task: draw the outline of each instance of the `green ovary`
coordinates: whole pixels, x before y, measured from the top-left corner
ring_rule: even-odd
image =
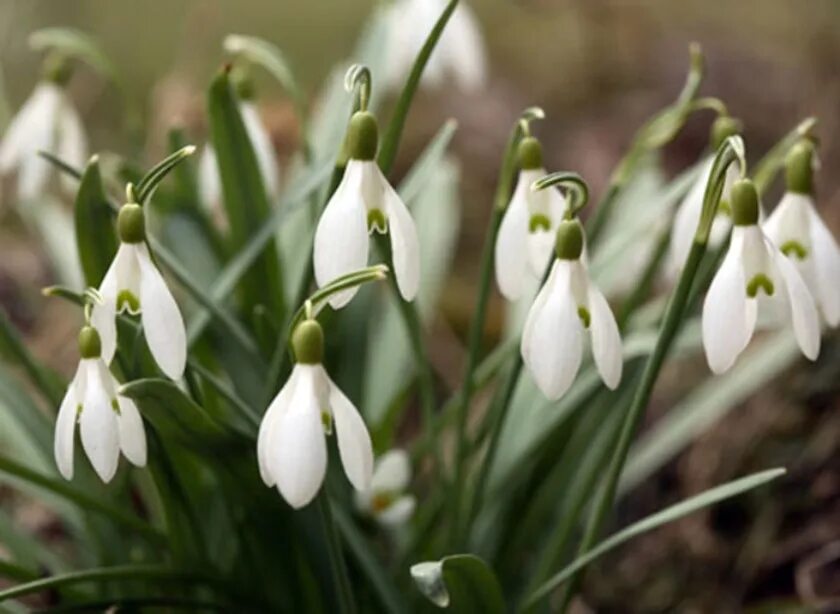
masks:
[[[376,231],[383,234],[387,231],[387,218],[383,211],[373,208],[375,209],[369,209],[367,213],[367,223],[368,231],[371,232]]]
[[[529,232],[534,233],[541,230],[544,231],[550,231],[551,227],[550,219],[546,216],[542,214],[535,214],[530,217],[529,224]]]
[[[792,258],[796,258],[801,261],[804,261],[808,256],[809,250],[799,242],[795,240],[789,240],[781,245],[780,249],[784,255]]]
[[[767,276],[762,273],[759,273],[752,278],[747,285],[746,292],[751,299],[756,297],[761,288],[768,297],[774,295],[774,284]]]
[[[120,312],[127,308],[130,313],[138,313],[140,310],[140,301],[134,294],[127,290],[123,290],[118,293],[117,300],[117,311]]]
[[[579,306],[578,309],[578,315],[584,327],[584,328],[588,329],[590,325],[591,321],[591,316],[589,311],[585,307]]]

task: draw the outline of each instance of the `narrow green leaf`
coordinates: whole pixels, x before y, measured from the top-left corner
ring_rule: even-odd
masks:
[[[460,613],[493,614],[500,614],[505,611],[505,605],[500,585],[494,573],[481,558],[470,554],[449,555],[436,562],[427,562],[416,564],[411,567],[411,574],[419,590],[436,606]]]
[[[110,265],[117,250],[117,243],[112,211],[105,193],[99,168],[98,156],[92,156],[82,176],[75,202],[75,227],[78,250],[86,285],[98,288]]]
[[[427,186],[432,177],[438,170],[459,123],[454,119],[448,119],[427,145],[399,186],[398,191],[404,202],[408,204],[414,201]]]
[[[136,190],[137,202],[142,205],[149,200],[160,183],[165,177],[183,161],[194,153],[196,148],[192,145],[186,145],[165,158],[148,171],[138,183],[135,188]]]
[[[52,153],[45,151],[38,151],[38,155],[51,164],[59,171],[63,173],[67,176],[81,181],[83,174],[81,171]]]
[[[669,507],[627,527],[602,542],[553,576],[530,596],[525,603],[526,608],[531,606],[549,594],[577,571],[611,550],[634,537],[679,519],[696,511],[756,488],[785,474],[785,469],[777,468],[756,473],[724,484],[701,493]]]
[[[41,364],[29,351],[21,336],[8,317],[4,309],[0,307],[0,353],[12,364],[22,367],[30,380],[38,390],[53,407],[58,407],[64,395],[63,385],[59,377],[53,372]]]

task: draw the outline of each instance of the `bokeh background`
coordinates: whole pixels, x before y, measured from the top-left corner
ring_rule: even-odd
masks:
[[[724,99],[732,114],[743,120],[750,159],[755,160],[804,116],[818,116],[822,170],[817,179],[819,206],[830,227],[840,236],[840,131],[840,3],[836,0],[679,0],[471,0],[485,39],[490,69],[487,86],[468,94],[453,87],[424,90],[414,105],[395,174],[400,175],[447,117],[460,121],[453,148],[460,167],[463,210],[455,265],[443,292],[434,360],[440,365],[459,365],[445,335],[463,335],[470,318],[478,258],[501,156],[511,123],[522,108],[535,104],[544,107],[549,118],[535,126],[551,168],[576,170],[589,181],[597,198],[640,122],[674,97],[684,79],[689,41],[701,42],[707,59],[707,77],[701,93]],[[784,464],[790,476],[758,494],[692,517],[638,539],[605,559],[587,579],[585,606],[601,612],[703,612],[796,610],[801,605],[840,601],[840,410],[840,346],[831,334],[816,366],[800,362],[718,422],[623,503],[617,521],[623,524],[685,496],[745,473],[747,468]],[[41,59],[25,45],[29,31],[52,25],[77,27],[94,35],[124,75],[125,98],[83,69],[76,74],[69,89],[90,134],[91,150],[111,150],[146,163],[162,155],[167,128],[178,121],[198,144],[205,140],[204,91],[222,59],[221,42],[227,33],[253,34],[275,42],[287,53],[310,100],[335,63],[349,56],[375,3],[356,0],[281,1],[145,0],[141,2],[0,0],[1,123],[5,122],[33,88]],[[24,331],[36,353],[62,372],[69,372],[75,360],[73,311],[40,297],[39,288],[52,283],[52,273],[38,240],[26,234],[7,206],[0,209],[0,303]],[[293,108],[278,87],[262,76],[258,82],[262,111],[282,163],[287,162],[299,139]],[[662,158],[672,174],[694,162],[707,144],[710,115],[696,114]],[[691,387],[691,374],[704,368],[700,362],[666,372],[650,416],[653,420]],[[26,507],[23,521],[34,531],[48,530],[49,511]],[[503,320],[501,299],[493,297],[488,338],[499,337]],[[783,188],[779,183],[766,200],[775,204]],[[126,100],[134,113],[127,122]]]

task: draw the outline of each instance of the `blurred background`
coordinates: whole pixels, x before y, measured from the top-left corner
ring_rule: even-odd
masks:
[[[598,198],[638,125],[676,96],[686,73],[689,41],[701,42],[708,63],[701,95],[719,96],[742,121],[750,159],[754,161],[804,116],[818,116],[822,171],[817,175],[818,205],[829,226],[840,236],[840,131],[840,3],[836,0],[741,0],[735,3],[700,0],[471,0],[486,46],[489,71],[485,85],[468,92],[452,85],[425,88],[413,107],[394,175],[400,177],[446,118],[459,120],[453,148],[460,172],[461,223],[453,270],[445,282],[432,345],[438,367],[461,365],[448,337],[462,337],[470,319],[480,250],[504,145],[513,120],[526,105],[543,106],[548,117],[533,128],[544,144],[547,168],[579,171]],[[790,476],[756,494],[668,526],[627,545],[595,567],[585,586],[585,606],[600,612],[704,612],[796,610],[800,604],[840,610],[840,416],[840,346],[830,334],[816,366],[797,361],[747,401],[738,404],[624,500],[617,522],[622,525],[683,497],[763,466],[786,465]],[[40,57],[25,44],[30,31],[53,25],[76,27],[95,36],[124,77],[124,97],[85,69],[77,70],[68,90],[89,133],[91,151],[114,151],[145,164],[163,156],[167,129],[178,122],[197,145],[205,141],[204,98],[207,85],[223,59],[221,43],[227,33],[263,36],[283,48],[313,105],[320,85],[339,60],[349,59],[375,3],[358,0],[282,1],[147,0],[143,2],[0,0],[1,127],[29,95],[39,72]],[[38,239],[23,232],[11,209],[0,207],[0,303],[23,330],[37,355],[65,374],[74,367],[76,321],[68,307],[42,299],[38,291],[55,280]],[[268,77],[259,74],[260,109],[283,167],[299,143],[299,131],[291,103]],[[711,115],[695,114],[661,160],[671,175],[695,162],[706,146]],[[653,421],[692,388],[692,377],[706,376],[702,359],[678,363],[665,374],[649,417]],[[503,335],[503,303],[494,296],[487,344]],[[43,530],[49,514],[33,507],[22,518],[33,530]],[[777,181],[764,204],[774,206],[783,188]]]

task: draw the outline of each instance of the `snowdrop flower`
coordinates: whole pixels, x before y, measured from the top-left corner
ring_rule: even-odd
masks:
[[[394,449],[389,451],[376,460],[369,489],[357,493],[356,504],[358,509],[371,516],[385,527],[394,528],[407,522],[413,513],[416,505],[416,498],[409,494],[404,494],[409,485],[411,478],[411,469],[409,455],[403,449]]]
[[[460,2],[445,28],[431,56],[423,74],[422,83],[433,87],[444,85],[449,77],[453,78],[456,85],[464,91],[475,90],[483,86],[487,78],[487,63],[485,47],[475,15],[468,6]],[[387,29],[386,58],[384,77],[385,89],[394,90],[402,86],[429,34],[448,4],[447,0],[396,0],[385,11],[385,21]]]
[[[769,303],[785,314],[792,322],[795,337],[804,355],[812,360],[816,359],[820,346],[820,332],[818,316],[812,296],[795,266],[765,235],[759,225],[759,204],[756,190],[751,180],[743,179],[733,184],[731,200],[734,226],[728,252],[710,286],[703,306],[702,321],[703,344],[711,371],[720,374],[729,369],[750,341],[754,331],[760,303]]]
[[[10,123],[0,145],[0,174],[8,174],[17,171],[17,189],[20,200],[32,200],[44,194],[54,170],[53,166],[39,155],[38,151],[49,152],[76,167],[83,167],[87,159],[87,141],[80,118],[68,97],[64,87],[70,75],[66,62],[48,64],[46,77],[36,86],[33,92]],[[68,191],[75,188],[72,182],[65,184]]]
[[[341,276],[366,266],[369,252],[369,233],[389,233],[395,277],[401,294],[406,301],[412,301],[417,294],[420,277],[419,245],[415,223],[402,200],[381,172],[375,160],[378,138],[377,124],[373,115],[361,110],[352,116],[347,137],[349,159],[341,182],[325,208],[317,226],[314,241],[314,270],[318,286],[322,287]],[[330,304],[337,309],[347,304],[356,293],[357,287],[330,296]]]
[[[327,447],[325,435],[330,435],[335,427],[339,452],[346,476],[357,491],[367,491],[371,486],[373,455],[371,441],[364,422],[352,403],[331,380],[322,365],[323,351],[323,332],[316,320],[305,320],[294,331],[292,342],[296,363],[289,379],[274,399],[265,414],[259,430],[257,449],[260,476],[268,487],[276,486],[284,499],[297,510],[308,504],[320,489],[327,467]]]
[[[591,281],[585,265],[581,260],[584,244],[584,229],[576,219],[560,222],[556,238],[556,257],[547,280],[537,295],[529,311],[522,334],[521,349],[522,358],[543,394],[552,401],[558,399],[569,389],[581,365],[586,333],[591,337],[592,351],[596,367],[604,383],[611,389],[615,389],[620,382],[622,371],[622,344],[617,324],[604,296]]]
[[[557,228],[566,212],[566,201],[559,191],[551,189],[532,190],[531,185],[546,174],[543,164],[541,145],[537,139],[529,136],[521,140],[518,151],[518,158],[521,169],[515,189],[500,226],[495,248],[495,267],[497,283],[502,294],[510,301],[520,298],[527,287],[533,287],[532,282],[540,279],[551,256]]]
[[[713,123],[710,139],[711,152],[703,162],[697,179],[679,205],[675,215],[669,248],[667,272],[672,279],[678,276],[684,265],[693,242],[702,212],[704,195],[712,169],[715,152],[727,137],[740,133],[740,122],[728,116],[721,116]],[[732,225],[729,202],[732,186],[739,177],[737,164],[731,164],[727,169],[721,200],[709,237],[709,244],[714,247],[721,245],[727,236]]]
[[[818,214],[814,204],[812,179],[813,167],[813,144],[803,141],[793,148],[787,162],[787,190],[779,204],[764,224],[764,229],[770,239],[796,266],[812,294],[824,319],[829,326],[836,327],[840,321],[840,248],[829,230]]]
[[[143,423],[134,402],[116,393],[118,385],[102,357],[100,337],[96,329],[86,325],[79,334],[80,364],[60,406],[55,429],[54,452],[56,462],[61,475],[69,481],[73,476],[74,432],[78,421],[82,446],[98,476],[107,484],[116,473],[120,451],[133,464],[139,467],[146,466],[147,448]]]
[[[145,221],[142,206],[135,204],[126,204],[121,208],[118,218],[119,248],[99,288],[103,303],[93,306],[92,321],[102,337],[102,353],[106,362],[110,363],[116,350],[117,339],[116,314],[126,311],[133,315],[140,314],[144,333],[149,349],[157,364],[168,377],[179,380],[185,368],[187,343],[184,322],[178,307],[163,278],[152,260],[145,241]]]

